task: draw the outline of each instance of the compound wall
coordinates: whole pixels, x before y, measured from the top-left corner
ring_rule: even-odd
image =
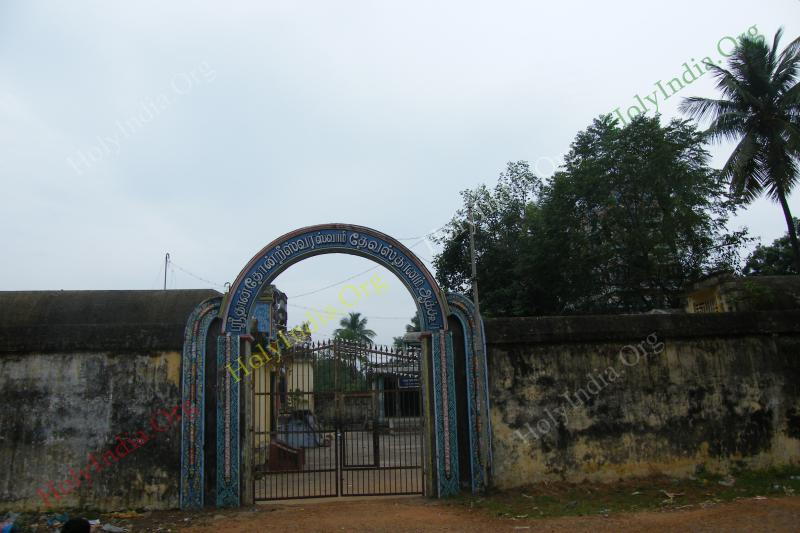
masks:
[[[607,481],[659,473],[686,477],[699,469],[723,471],[733,467],[759,468],[800,462],[800,311],[783,312],[555,317],[486,320],[494,458],[493,483],[501,489],[547,480],[589,480]]]
[[[177,508],[180,479],[180,383],[181,350],[186,319],[195,305],[218,292],[200,290],[196,291],[48,291],[0,293],[0,465],[0,507],[18,510],[83,506],[103,510],[138,508]]]

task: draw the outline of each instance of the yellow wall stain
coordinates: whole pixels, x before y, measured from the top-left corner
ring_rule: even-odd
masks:
[[[181,358],[181,354],[174,351],[170,351],[168,352],[161,352],[160,356],[163,362],[160,366],[166,366],[167,380],[178,387],[180,384]]]

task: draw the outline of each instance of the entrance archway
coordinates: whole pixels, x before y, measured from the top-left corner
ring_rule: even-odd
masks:
[[[367,227],[345,224],[324,224],[299,229],[279,237],[263,248],[246,264],[222,300],[219,310],[221,333],[217,339],[216,442],[216,506],[234,506],[252,502],[252,494],[248,494],[248,463],[247,439],[242,439],[241,424],[248,428],[247,409],[242,408],[241,382],[223,369],[249,355],[250,325],[259,295],[279,274],[297,262],[320,254],[341,253],[361,256],[377,263],[394,273],[411,293],[419,312],[423,341],[422,370],[423,406],[427,437],[425,449],[426,475],[426,495],[442,497],[459,491],[458,444],[457,440],[453,348],[452,337],[447,327],[450,312],[446,298],[428,269],[409,249],[388,235]],[[193,484],[202,486],[203,466],[190,465],[190,454],[203,449],[203,432],[185,426],[182,453],[182,507],[202,507],[202,491],[186,492]],[[187,339],[184,348],[184,401],[188,399],[187,390],[203,390],[196,372],[187,376],[199,356],[196,346],[204,345],[207,328],[197,327],[197,317],[193,315],[193,324],[187,324]],[[199,332],[203,338],[192,337],[192,332]]]
[[[233,334],[245,334],[256,298],[265,285],[269,284],[282,272],[295,263],[317,255],[329,253],[341,253],[361,256],[378,263],[394,273],[410,291],[419,311],[423,331],[447,330],[447,302],[433,277],[421,261],[407,248],[398,241],[380,232],[366,227],[346,224],[324,224],[303,228],[283,235],[260,250],[244,267],[230,288],[230,297],[222,308],[223,332]]]

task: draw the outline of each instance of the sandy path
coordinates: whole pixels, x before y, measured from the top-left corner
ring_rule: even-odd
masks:
[[[204,517],[201,524],[180,531],[207,532],[225,531],[230,532],[283,531],[302,532],[357,531],[391,532],[424,531],[457,531],[491,533],[502,531],[589,531],[593,532],[616,531],[800,531],[800,497],[785,497],[774,499],[747,499],[702,509],[698,508],[666,512],[647,512],[601,517],[570,517],[535,520],[516,520],[492,517],[484,512],[421,498],[403,499],[375,499],[367,501],[339,501],[290,505],[259,505],[256,511],[238,511]]]

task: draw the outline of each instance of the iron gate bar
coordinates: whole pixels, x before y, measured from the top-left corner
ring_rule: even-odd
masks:
[[[295,346],[284,351],[279,367],[266,367],[258,374],[254,391],[254,474],[254,494],[256,500],[311,498],[338,496],[420,494],[423,490],[424,475],[422,453],[424,446],[420,388],[420,355],[418,351],[405,352],[391,348],[337,340]]]

